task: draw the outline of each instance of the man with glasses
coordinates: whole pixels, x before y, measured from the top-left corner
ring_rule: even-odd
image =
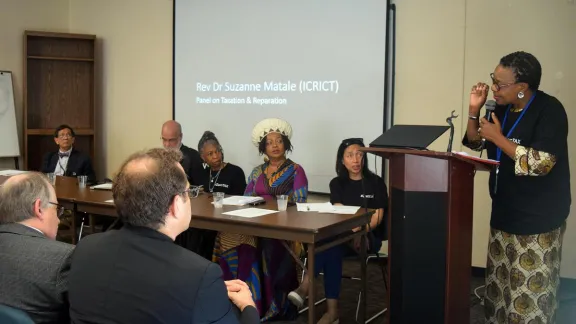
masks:
[[[27,312],[35,323],[69,323],[67,296],[70,261],[74,246],[55,240],[61,216],[64,210],[57,202],[55,190],[46,177],[40,173],[31,172],[10,177],[0,188],[0,303]]]
[[[185,172],[190,183],[197,183],[191,180],[194,170],[201,170],[203,162],[198,151],[186,146],[182,142],[183,136],[181,124],[173,120],[169,120],[163,124],[161,132],[161,139],[164,148],[180,150],[183,156],[182,161],[180,162]]]
[[[190,226],[192,210],[191,188],[180,162],[183,156],[179,151],[157,148],[144,152],[134,154],[123,164],[115,177],[112,192],[117,214],[124,225],[121,229],[86,236],[78,245],[73,256],[70,277],[70,314],[72,322],[76,324],[91,323],[141,324],[152,323],[260,323],[259,318],[249,286],[238,280],[223,282],[221,267],[173,243],[175,238]]]
[[[93,183],[96,179],[95,173],[93,169],[91,160],[89,156],[81,152],[73,147],[75,140],[75,132],[69,125],[61,125],[54,131],[54,140],[59,149],[60,150],[48,153],[44,157],[41,171],[44,173],[54,173],[55,175],[72,177],[83,176],[88,176],[87,183]]]

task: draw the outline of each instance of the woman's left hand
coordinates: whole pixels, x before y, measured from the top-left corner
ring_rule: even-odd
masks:
[[[483,138],[493,143],[499,138],[503,136],[500,122],[494,113],[492,113],[492,119],[493,123],[488,121],[485,117],[481,118],[480,122],[480,126],[478,130],[478,134]]]

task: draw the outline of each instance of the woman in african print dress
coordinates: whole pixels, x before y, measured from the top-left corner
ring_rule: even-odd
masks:
[[[541,75],[541,65],[533,55],[523,52],[516,52],[503,57],[491,76],[496,109],[486,118],[480,118],[480,109],[486,102],[489,86],[480,82],[471,89],[468,126],[463,144],[474,150],[487,150],[488,158],[498,160],[501,164],[490,173],[489,187],[492,200],[491,226],[486,273],[485,314],[487,323],[518,323],[531,324],[554,323],[558,305],[557,298],[563,237],[571,202],[567,138],[568,124],[565,109],[557,99],[539,90]]]
[[[216,239],[215,256],[215,261],[219,263],[224,273],[224,280],[239,279],[248,283],[263,321],[278,319],[289,319],[297,314],[286,297],[288,293],[298,287],[296,264],[280,240],[259,238],[252,236],[230,233],[220,233]],[[306,202],[308,187],[306,175],[303,168],[286,157],[286,152],[291,151],[292,147],[290,140],[292,133],[291,126],[285,121],[278,119],[266,119],[257,124],[253,131],[253,143],[266,158],[266,162],[253,170],[249,177],[245,195],[262,197],[266,199],[275,199],[276,195],[288,195],[290,202]],[[294,242],[287,242],[297,255],[301,251],[299,243]]]

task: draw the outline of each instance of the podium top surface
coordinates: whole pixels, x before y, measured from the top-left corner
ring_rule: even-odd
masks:
[[[402,148],[425,149],[434,141],[448,130],[450,126],[420,125],[394,125],[376,139],[370,143],[369,147],[388,148]]]
[[[365,147],[360,149],[360,150],[380,156],[388,159],[396,155],[414,155],[447,160],[459,160],[474,165],[477,171],[489,171],[493,169],[495,165],[484,161],[478,160],[473,157],[467,157],[459,154],[448,152],[442,152],[427,150],[421,150],[406,148],[386,148],[369,147]]]

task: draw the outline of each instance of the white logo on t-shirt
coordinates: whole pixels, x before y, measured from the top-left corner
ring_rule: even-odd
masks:
[[[361,194],[360,197],[363,198],[370,199],[374,198],[374,195],[373,194],[369,194],[367,195]]]
[[[216,182],[215,187],[220,187],[229,188],[229,185],[227,184],[223,184],[217,183]]]
[[[510,140],[516,144],[519,145],[521,145],[521,140],[516,138],[511,138]]]

